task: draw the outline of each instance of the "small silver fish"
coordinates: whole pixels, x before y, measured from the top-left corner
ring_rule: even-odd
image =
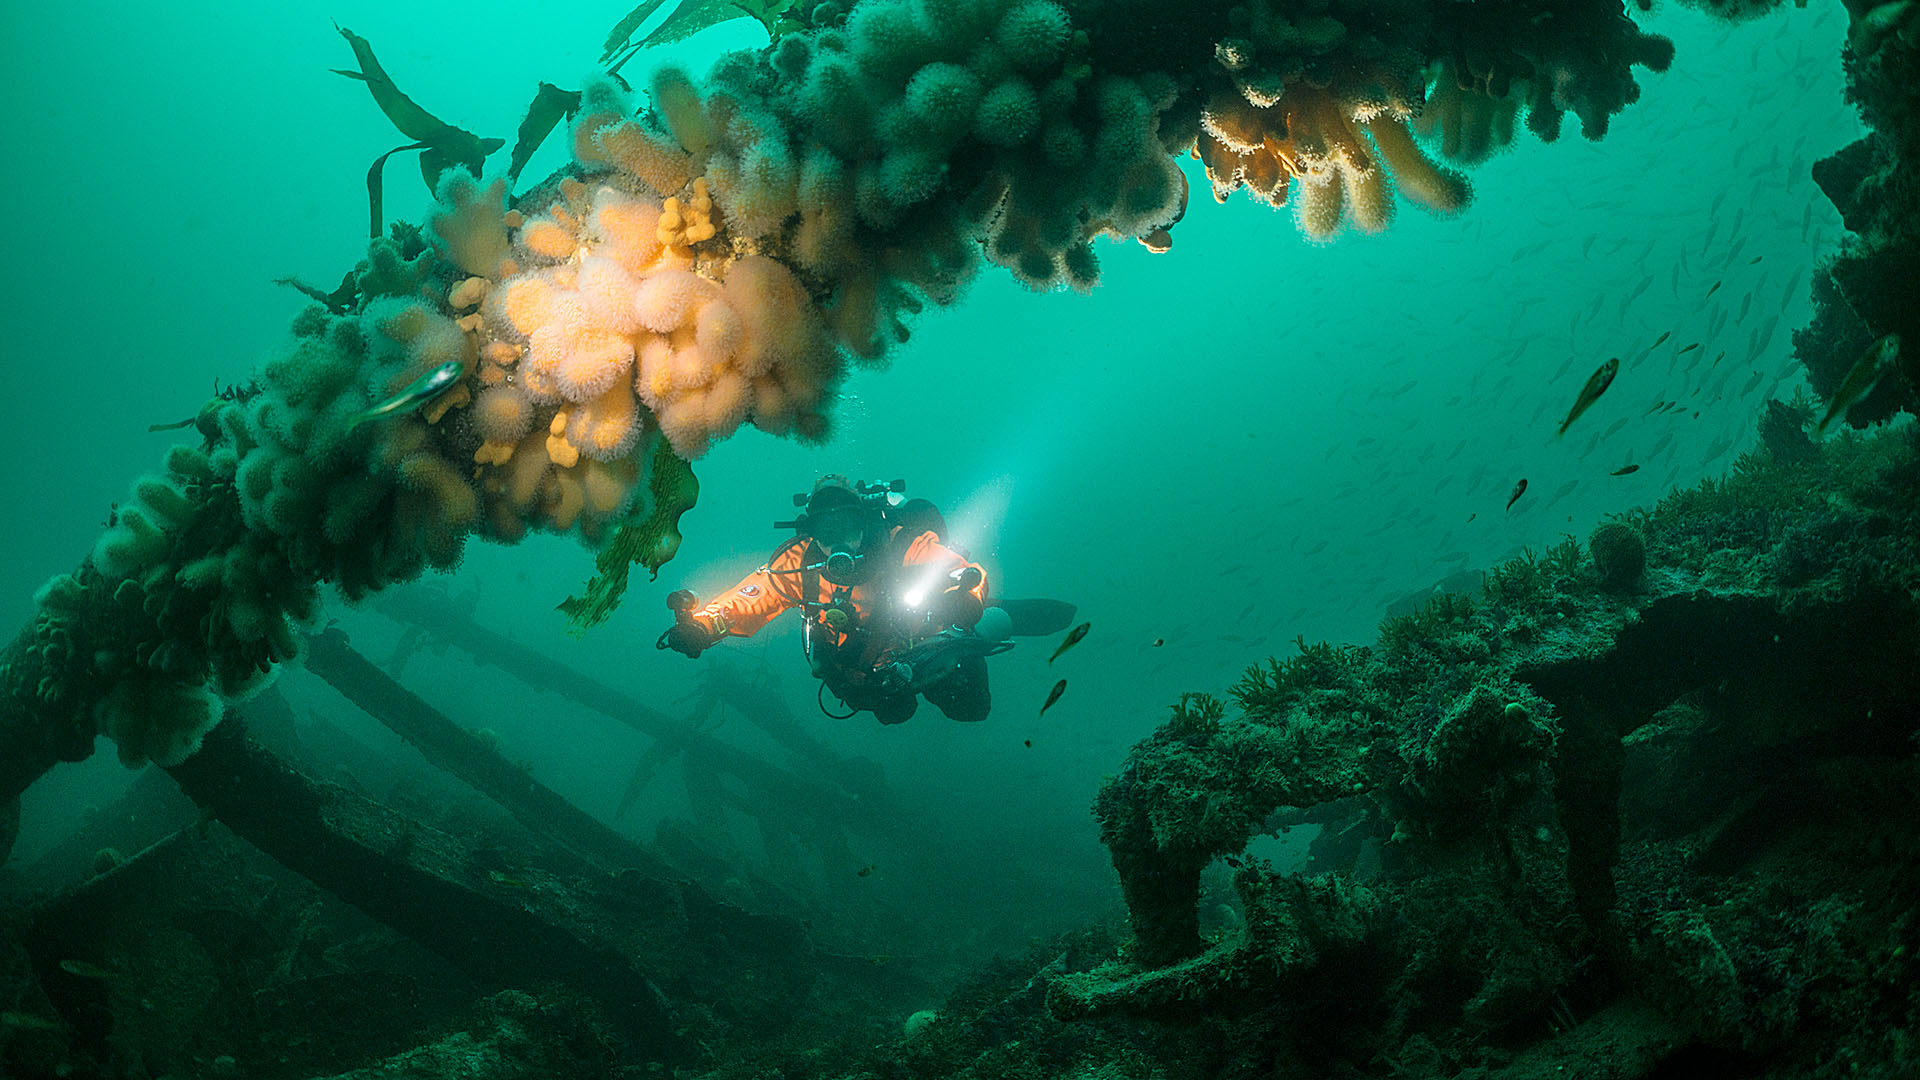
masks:
[[[1900,337],[1898,333],[1888,333],[1871,345],[1852,368],[1830,399],[1828,409],[1815,428],[1816,437],[1822,435],[1831,423],[1872,390],[1882,376],[1893,368],[1893,362],[1900,353]]]
[[[57,964],[61,970],[76,977],[95,980],[107,980],[115,977],[115,973],[99,965],[76,959],[63,959]]]
[[[1084,622],[1071,629],[1065,638],[1048,659],[1049,665],[1062,654],[1071,648],[1085,637],[1090,628],[1090,622]]]
[[[433,368],[387,399],[356,414],[348,420],[346,430],[350,432],[363,423],[409,411],[438,397],[459,382],[464,368],[459,361],[448,361]]]
[[[1038,711],[1042,715],[1060,699],[1066,688],[1067,682],[1064,678],[1055,684],[1045,702]]]
[[[1566,418],[1559,427],[1557,434],[1563,436],[1571,424],[1577,419],[1607,390],[1617,373],[1619,366],[1619,358],[1610,358],[1592,374],[1584,386]]]

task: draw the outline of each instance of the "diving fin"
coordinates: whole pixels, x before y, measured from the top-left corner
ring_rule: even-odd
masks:
[[[1015,636],[1046,636],[1062,632],[1071,626],[1078,606],[1063,600],[1037,599],[994,599],[992,603],[1006,611],[1013,624],[1011,633]]]

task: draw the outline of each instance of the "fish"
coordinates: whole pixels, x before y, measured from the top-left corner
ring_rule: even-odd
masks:
[[[98,980],[114,979],[115,973],[99,965],[76,959],[62,959],[57,965],[62,971],[79,978]]]
[[[1700,347],[1701,342],[1693,342],[1677,350],[1676,355],[1682,355],[1692,351]]]
[[[457,383],[462,376],[463,366],[459,361],[449,361],[436,366],[390,397],[354,415],[347,421],[346,430],[351,431],[363,423],[409,411],[438,397]]]
[[[1521,478],[1517,482],[1512,490],[1510,497],[1506,504],[1506,509],[1510,510],[1512,506],[1526,491],[1528,484],[1526,478]]]
[[[1607,360],[1590,376],[1567,416],[1558,429],[1557,436],[1563,436],[1572,423],[1576,420],[1608,389],[1619,369],[1619,359],[1615,357]]]
[[[1711,297],[1717,290],[1721,288],[1723,281],[1716,281],[1708,290],[1703,299]]]
[[[1670,330],[1661,333],[1648,349],[1656,348],[1670,338],[1672,333]]]
[[[1060,699],[1066,688],[1067,683],[1066,679],[1061,679],[1054,685],[1045,702],[1038,711],[1041,716]]]
[[[1090,622],[1083,622],[1070,630],[1063,641],[1049,657],[1048,661],[1049,665],[1062,654],[1074,646],[1085,637],[1090,628]]]
[[[1640,466],[1637,464],[1628,464],[1618,469],[1610,471],[1610,475],[1615,476],[1622,476],[1629,475],[1639,470]]]
[[[1819,437],[1834,420],[1842,415],[1856,402],[1868,394],[1886,372],[1890,370],[1899,354],[1901,343],[1899,333],[1888,333],[1869,346],[1852,368],[1830,399],[1828,409],[1815,428],[1814,434]]]
[[[864,878],[870,876],[875,869],[875,865],[870,864],[860,868],[856,872],[856,876]]]
[[[1156,638],[1150,643],[1150,647],[1156,648],[1161,647],[1165,644],[1165,638]]]

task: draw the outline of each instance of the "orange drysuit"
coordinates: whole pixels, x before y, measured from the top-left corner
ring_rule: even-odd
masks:
[[[988,582],[981,567],[941,544],[931,529],[907,539],[898,525],[866,557],[882,560],[879,570],[862,583],[848,588],[830,583],[822,573],[803,573],[804,566],[825,560],[816,546],[800,538],[781,547],[770,561],[690,615],[716,638],[725,635],[750,637],[783,611],[810,602],[814,610],[838,600],[852,606],[854,619],[840,632],[819,621],[813,633],[826,635],[826,643],[836,647],[845,643],[853,626],[865,627],[872,633],[859,661],[865,664],[878,663],[889,651],[907,646],[925,623],[926,604],[937,601],[953,583],[950,575],[969,566],[982,575],[970,592],[983,608],[987,602]],[[804,597],[804,582],[816,582],[815,596]]]

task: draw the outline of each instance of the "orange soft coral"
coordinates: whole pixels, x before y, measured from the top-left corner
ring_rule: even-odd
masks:
[[[683,203],[677,196],[666,199],[656,225],[656,235],[660,244],[677,254],[687,256],[691,254],[691,248],[713,238],[717,230],[714,220],[713,205],[704,176],[693,179],[690,197]]]
[[[1327,239],[1346,222],[1363,232],[1380,232],[1391,220],[1395,180],[1402,195],[1440,213],[1463,208],[1470,194],[1464,177],[1436,165],[1416,146],[1407,127],[1407,110],[1380,101],[1343,99],[1332,91],[1295,80],[1257,103],[1241,90],[1224,88],[1214,94],[1203,113],[1203,133],[1196,148],[1218,201],[1243,185],[1272,206],[1293,205],[1300,229],[1313,239]]]

